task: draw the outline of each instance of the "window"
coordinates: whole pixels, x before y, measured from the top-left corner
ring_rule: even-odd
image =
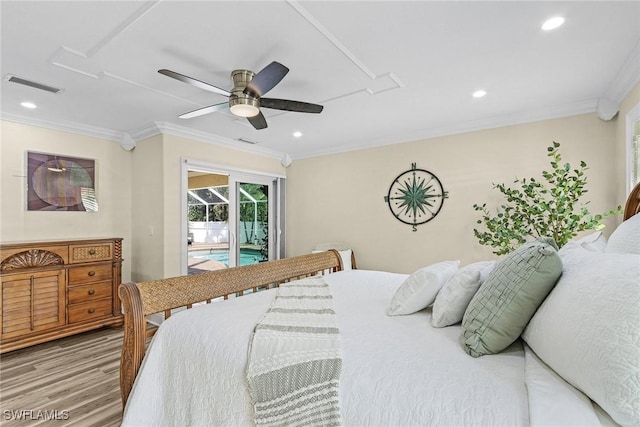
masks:
[[[627,194],[640,180],[640,102],[626,116],[626,126],[627,130],[626,134],[627,148]]]
[[[631,159],[632,167],[631,180],[631,184],[634,185],[640,182],[640,119],[634,123],[634,131],[631,144]]]

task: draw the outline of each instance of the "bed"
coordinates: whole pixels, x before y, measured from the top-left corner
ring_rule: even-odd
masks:
[[[119,291],[126,319],[120,374],[125,426],[296,425],[399,426],[408,425],[467,426],[640,425],[640,232],[640,185],[635,188],[626,203],[625,220],[606,241],[601,232],[585,236],[552,253],[554,262],[562,261],[562,271],[534,308],[513,340],[480,356],[471,349],[469,334],[478,332],[471,308],[502,270],[501,262],[485,261],[462,267],[454,259],[428,266],[411,275],[347,268],[353,255],[332,250],[254,265],[148,282],[122,284]],[[303,418],[301,406],[291,404],[307,392],[286,390],[260,407],[260,386],[269,392],[291,378],[286,375],[269,384],[258,382],[276,372],[281,374],[288,359],[315,352],[309,359],[328,363],[321,382],[328,386],[304,401],[310,405],[328,405],[324,417]],[[477,286],[462,309],[452,302],[454,285],[473,283]],[[151,339],[146,316],[160,312],[168,316]],[[289,305],[304,297],[311,304],[332,304],[302,310]],[[320,338],[299,332],[320,325],[324,328]],[[278,327],[278,333],[261,327],[268,319]],[[283,346],[283,356],[265,357]],[[285,322],[292,311],[295,327]]]

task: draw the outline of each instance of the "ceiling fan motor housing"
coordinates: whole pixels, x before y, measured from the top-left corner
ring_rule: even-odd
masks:
[[[231,74],[232,81],[234,86],[229,97],[229,104],[231,112],[235,115],[243,117],[251,117],[256,116],[259,112],[260,105],[259,98],[250,94],[245,94],[244,91],[248,83],[252,80],[255,75],[252,71],[240,69],[242,70],[234,70]]]

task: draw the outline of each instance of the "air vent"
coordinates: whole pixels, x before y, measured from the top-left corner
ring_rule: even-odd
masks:
[[[256,144],[259,142],[243,138],[239,138],[238,141],[239,141],[250,144]]]
[[[37,89],[56,94],[61,91],[61,89],[39,83],[28,80],[12,75],[8,75],[6,78],[7,81],[31,87]]]

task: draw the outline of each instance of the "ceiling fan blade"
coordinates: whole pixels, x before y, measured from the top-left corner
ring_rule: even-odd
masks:
[[[253,126],[256,130],[260,130],[266,128],[267,128],[267,124],[266,120],[264,116],[260,111],[256,116],[247,118],[248,120]]]
[[[310,113],[319,113],[323,111],[323,106],[321,105],[304,102],[289,100],[269,98],[261,98],[260,101],[261,107],[288,111]]]
[[[196,117],[229,108],[228,102],[227,102],[217,104],[194,110],[190,112],[185,113],[177,117],[183,119],[187,119]]]
[[[157,71],[159,73],[186,83],[204,90],[208,91],[225,96],[230,96],[230,92],[207,83],[167,69],[162,69]]]
[[[247,85],[244,91],[247,95],[249,93],[261,96],[269,91],[281,81],[289,71],[287,67],[275,61],[274,61],[258,72]]]

